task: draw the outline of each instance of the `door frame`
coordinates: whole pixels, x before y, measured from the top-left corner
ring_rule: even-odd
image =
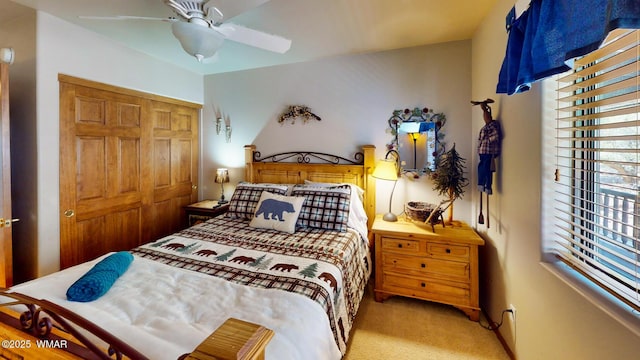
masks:
[[[9,99],[9,65],[4,63],[0,63],[0,103],[1,112],[0,117],[2,152],[2,190],[0,194],[2,198],[2,212],[0,217],[6,220],[8,225],[0,224],[2,231],[0,231],[0,272],[0,286],[7,287],[13,285],[13,264],[12,241],[12,229],[11,225],[12,213],[11,184],[10,138],[10,122]]]

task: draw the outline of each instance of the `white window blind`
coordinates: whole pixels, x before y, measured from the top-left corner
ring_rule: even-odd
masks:
[[[554,195],[555,229],[553,250],[557,256],[596,284],[637,310],[640,310],[640,106],[639,97],[640,75],[640,30],[614,30],[599,49],[575,61],[574,70],[558,80],[557,88],[556,177],[557,191]]]

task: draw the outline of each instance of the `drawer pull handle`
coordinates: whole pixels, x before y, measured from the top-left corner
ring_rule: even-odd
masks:
[[[448,254],[452,253],[451,252],[451,251],[448,247],[446,250],[447,255]]]
[[[421,268],[426,268],[426,264],[422,263],[421,266]]]
[[[421,284],[421,288],[422,286],[423,288],[427,286],[426,285],[423,281]]]
[[[403,247],[402,244],[398,244],[398,248],[402,248]]]

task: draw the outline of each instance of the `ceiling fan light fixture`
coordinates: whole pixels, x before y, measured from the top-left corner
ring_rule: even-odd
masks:
[[[201,62],[204,59],[212,57],[224,42],[224,35],[207,26],[189,22],[180,21],[172,23],[172,31],[174,35],[179,41],[183,49],[189,54],[195,57]]]

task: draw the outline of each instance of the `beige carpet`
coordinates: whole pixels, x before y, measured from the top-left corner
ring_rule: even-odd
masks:
[[[493,332],[482,327],[477,322],[469,321],[464,313],[453,307],[435,303],[399,297],[393,297],[382,303],[374,302],[373,292],[369,289],[360,307],[351,335],[345,360],[408,359],[448,359],[474,359],[509,360],[508,356]],[[486,320],[482,317],[482,323],[486,325]]]

